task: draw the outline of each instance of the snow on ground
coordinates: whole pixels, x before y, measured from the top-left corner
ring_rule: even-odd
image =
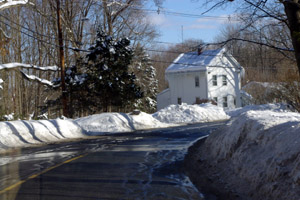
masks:
[[[127,132],[144,129],[160,128],[165,127],[169,127],[170,124],[163,123],[159,121],[154,118],[149,114],[141,112],[139,115],[133,115],[122,113],[108,113],[98,114],[82,118],[75,120],[75,122],[79,124],[86,132],[89,135],[100,135],[104,133],[108,133]]]
[[[229,119],[229,116],[225,114],[222,108],[210,104],[194,105],[190,105],[185,104],[176,106],[172,105],[152,115],[142,112],[137,115],[121,113],[108,113],[98,114],[74,120],[67,119],[65,120],[43,120],[35,121],[31,120],[27,121],[14,121],[0,122],[0,150],[7,149],[13,147],[17,147],[58,141],[66,139],[86,137],[92,135],[97,135],[110,134],[124,132],[131,132],[137,130],[158,128],[162,128],[181,125],[191,123],[225,120]]]
[[[211,104],[192,105],[188,105],[184,103],[181,105],[171,105],[163,109],[154,114],[153,113],[153,117],[162,122],[169,123],[184,124],[189,123],[208,122],[225,120],[229,119],[229,116],[224,112],[223,108],[215,106]]]
[[[23,120],[16,121],[12,121],[0,122],[0,150],[4,150],[9,148],[27,146],[37,144],[53,142],[59,141],[64,139],[79,138],[85,137],[84,130],[83,132],[82,128],[71,120],[62,120],[58,119],[56,120],[50,120],[28,121],[21,121]]]
[[[218,131],[211,134],[207,139],[201,148],[199,158],[211,165],[215,177],[221,177],[227,187],[239,191],[252,199],[276,199],[280,196],[280,199],[299,199],[300,190],[300,113],[289,112],[285,105],[275,104],[268,104],[270,105],[251,106],[228,112],[232,117],[224,129]]]
[[[231,110],[227,111],[226,110],[226,114],[230,116],[231,117],[236,117],[240,115],[245,112],[253,110],[253,111],[257,111],[268,110],[276,112],[283,112],[294,111],[288,104],[276,103],[278,104],[273,104],[255,105],[249,105],[244,107]]]

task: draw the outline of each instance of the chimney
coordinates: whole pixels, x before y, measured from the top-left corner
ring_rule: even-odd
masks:
[[[202,54],[203,50],[203,47],[199,46],[198,49],[198,56]]]

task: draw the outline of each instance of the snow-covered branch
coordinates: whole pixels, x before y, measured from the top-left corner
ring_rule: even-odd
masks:
[[[0,78],[0,89],[3,89],[3,86],[1,84],[4,82],[3,79]]]
[[[44,85],[52,88],[56,88],[60,87],[60,83],[59,85],[54,85],[51,81],[44,79],[42,79],[38,77],[33,75],[29,75],[24,72],[21,69],[20,71],[24,78],[25,78],[30,81],[35,81]]]
[[[6,39],[11,39],[11,37],[7,35],[3,29],[1,28],[0,27],[0,31]]]
[[[28,0],[0,0],[0,11],[14,6],[20,5],[24,5],[28,3],[30,1]]]
[[[56,66],[50,66],[42,67],[34,65],[21,63],[9,63],[5,64],[0,64],[0,70],[6,69],[19,68],[17,67],[24,68],[31,68],[43,71],[57,71],[60,69]]]

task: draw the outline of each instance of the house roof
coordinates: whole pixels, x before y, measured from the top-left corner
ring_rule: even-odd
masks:
[[[191,52],[180,54],[166,70],[166,73],[187,72],[190,71],[204,71],[210,66],[222,66],[224,65],[223,58],[223,54],[227,51],[225,50],[227,49],[223,48],[222,49],[212,50],[207,50],[203,51],[199,56],[197,52]]]

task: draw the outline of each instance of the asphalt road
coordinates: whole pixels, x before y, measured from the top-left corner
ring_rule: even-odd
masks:
[[[0,199],[7,200],[86,200],[90,199],[97,200],[128,199],[133,200],[143,199],[154,200],[165,199],[163,200],[189,199],[193,200],[204,199],[202,195],[184,174],[182,170],[182,162],[189,146],[199,139],[204,137],[225,123],[215,123],[197,124],[180,127],[120,134],[112,136],[101,136],[78,141],[67,142],[31,148],[19,149],[1,155],[0,164]]]

